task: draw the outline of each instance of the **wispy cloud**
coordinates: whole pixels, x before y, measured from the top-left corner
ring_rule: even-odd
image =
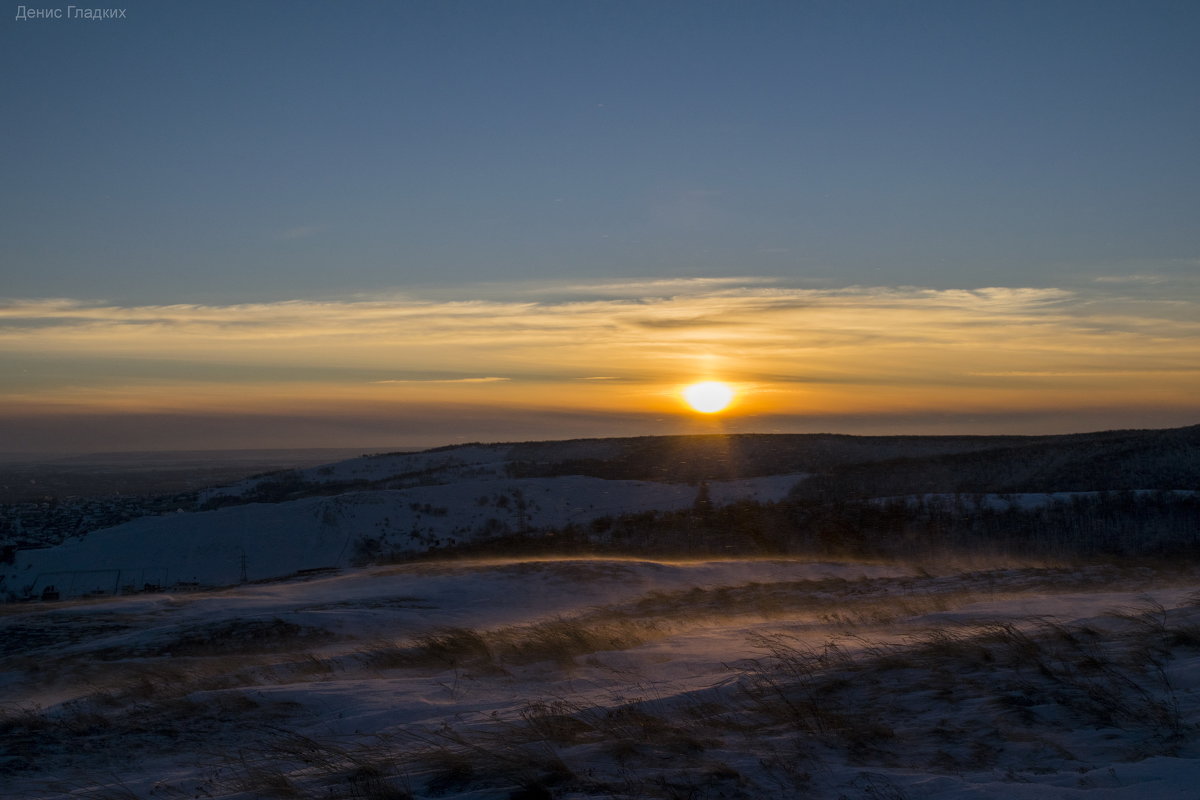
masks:
[[[442,384],[471,383],[489,383],[510,381],[512,378],[504,377],[468,377],[466,378],[440,379],[391,379],[372,381],[376,384]]]
[[[770,277],[720,276],[716,277],[696,277],[607,281],[580,283],[576,282],[544,282],[522,289],[530,296],[544,296],[549,295],[610,298],[652,298],[708,291],[724,288],[741,289],[747,287],[778,284],[781,279]]]
[[[1163,284],[1170,280],[1169,276],[1150,274],[1130,274],[1126,275],[1112,275],[1098,276],[1092,279],[1095,283],[1106,284]]]
[[[326,403],[366,401],[392,384],[405,386],[404,399],[432,403],[456,398],[480,403],[672,411],[677,384],[706,375],[738,382],[746,389],[742,412],[859,410],[1013,408],[1035,404],[1186,403],[1200,395],[1200,302],[1185,293],[1123,295],[1119,284],[1090,290],[1026,287],[986,287],[970,290],[905,287],[798,288],[771,281],[716,278],[559,287],[552,295],[501,299],[429,299],[407,295],[226,305],[187,304],[128,306],[61,298],[0,301],[0,360],[21,358],[22,370],[44,371],[38,380],[9,374],[3,397],[33,406],[43,402],[146,404],[150,398],[219,396],[226,406],[256,395]],[[223,387],[200,378],[184,388],[178,366],[155,383],[140,369],[117,402],[122,365],[155,360],[177,364],[230,365],[230,374],[269,373],[256,387],[244,377]],[[69,377],[52,371],[67,359],[92,364],[93,376],[105,373],[104,389],[80,367]],[[52,374],[61,390],[49,396]],[[279,375],[295,375],[285,389]]]

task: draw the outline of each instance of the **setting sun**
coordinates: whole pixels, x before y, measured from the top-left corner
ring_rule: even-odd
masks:
[[[695,410],[702,413],[713,413],[725,409],[733,399],[734,393],[733,389],[725,383],[713,381],[707,381],[688,386],[683,390],[683,395],[688,404]]]

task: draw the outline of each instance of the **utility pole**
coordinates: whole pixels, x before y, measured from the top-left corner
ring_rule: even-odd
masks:
[[[247,572],[247,559],[244,548],[241,553],[240,564],[240,582],[244,584],[248,581]]]

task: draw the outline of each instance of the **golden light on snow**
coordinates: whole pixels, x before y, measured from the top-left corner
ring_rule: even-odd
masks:
[[[734,396],[734,390],[727,384],[716,381],[706,381],[687,386],[683,391],[684,398],[693,409],[702,413],[714,413],[725,409],[730,403]]]

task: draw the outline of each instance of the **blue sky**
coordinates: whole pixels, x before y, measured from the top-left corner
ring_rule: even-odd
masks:
[[[826,292],[848,287],[913,287],[934,291],[995,287],[1070,290],[1075,312],[1090,302],[1195,301],[1200,258],[1200,4],[1193,2],[507,2],[138,2],[119,20],[16,20],[16,3],[0,19],[0,167],[0,297],[25,303],[50,297],[130,311],[194,304],[226,308],[304,301],[374,302],[398,294],[431,302],[510,301],[533,296],[571,303],[581,295],[627,298],[629,285],[653,287],[696,279]],[[47,355],[28,337],[0,346],[0,365],[40,386],[89,373],[83,361],[142,381],[162,361],[163,381],[194,363],[141,352]],[[227,373],[279,366],[233,355],[215,360]],[[58,324],[23,312],[9,314],[24,331]],[[82,377],[70,386],[82,397],[94,386]]]
[[[783,274],[844,284],[959,286],[1039,284],[1195,258],[1200,247],[1200,158],[1195,158],[1200,124],[1200,5],[1189,2],[538,3],[516,2],[150,3],[130,5],[125,20],[3,22],[5,182],[2,216],[6,295],[91,297],[130,302],[222,301],[320,295],[461,282],[620,277]]]

